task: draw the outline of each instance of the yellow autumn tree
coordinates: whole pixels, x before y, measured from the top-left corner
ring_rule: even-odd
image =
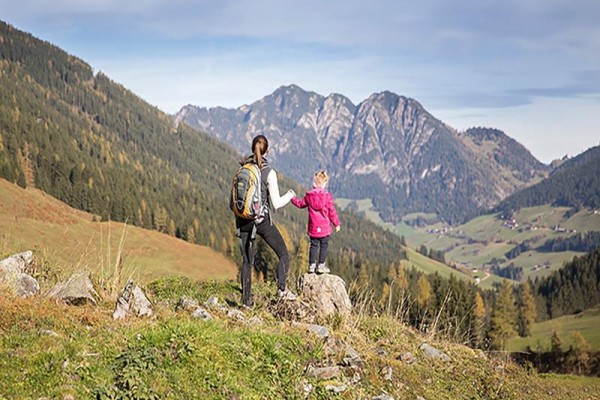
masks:
[[[418,284],[417,303],[421,308],[425,308],[431,296],[431,286],[427,277],[424,273],[418,278]]]
[[[491,316],[491,327],[489,335],[492,341],[492,347],[499,349],[505,349],[509,339],[517,334],[515,327],[517,320],[517,311],[514,299],[512,287],[508,280],[504,279],[500,288],[497,294],[497,300]]]
[[[532,293],[531,285],[529,281],[526,281],[521,288],[519,299],[519,335],[522,337],[530,336],[531,327],[535,321],[537,314],[537,309],[535,299]]]
[[[475,292],[474,306],[473,313],[475,317],[474,328],[475,345],[480,347],[483,342],[484,337],[485,333],[485,318],[486,312],[485,303],[480,293],[479,292]]]

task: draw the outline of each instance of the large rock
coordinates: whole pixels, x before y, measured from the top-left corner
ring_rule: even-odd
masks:
[[[27,274],[19,272],[9,272],[5,273],[0,273],[0,284],[8,287],[18,296],[23,297],[27,297],[35,295],[39,293],[40,289],[38,281],[34,278]]]
[[[302,291],[304,300],[314,306],[317,316],[322,317],[328,316],[333,314],[348,315],[351,311],[352,305],[347,292],[344,280],[338,276],[329,274],[317,275],[319,274],[304,274],[300,282],[300,290]]]
[[[123,319],[131,315],[140,317],[145,316],[152,316],[154,313],[152,305],[140,287],[134,284],[133,280],[129,280],[124,289],[117,300],[115,311],[113,313],[113,319]]]
[[[96,290],[95,290],[87,272],[76,272],[65,282],[58,283],[47,294],[48,297],[63,301],[68,304],[73,305],[82,305],[90,303],[96,305],[97,305],[97,301],[100,297]]]
[[[9,288],[17,295],[21,297],[27,297],[35,295],[41,291],[37,280],[25,272],[33,262],[33,254],[30,250],[22,253],[16,254],[10,257],[0,261],[0,284]]]
[[[17,272],[23,273],[26,269],[33,261],[33,255],[32,251],[26,251],[12,256],[0,261],[0,273]]]

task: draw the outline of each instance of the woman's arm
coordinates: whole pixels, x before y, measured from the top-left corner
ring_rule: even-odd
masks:
[[[267,177],[267,181],[271,204],[274,209],[278,209],[288,204],[295,195],[294,191],[290,189],[284,196],[280,196],[277,175],[275,171],[272,168]]]

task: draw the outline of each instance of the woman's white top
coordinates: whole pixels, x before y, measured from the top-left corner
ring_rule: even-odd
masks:
[[[279,209],[289,203],[294,196],[294,192],[290,190],[285,195],[281,196],[279,191],[277,174],[274,169],[271,169],[267,176],[268,191],[269,193],[271,206],[275,209]]]

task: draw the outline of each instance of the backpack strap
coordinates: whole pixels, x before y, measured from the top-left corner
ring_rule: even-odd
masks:
[[[265,217],[269,219],[269,220],[272,225],[272,214],[269,194],[268,181],[268,176],[272,169],[264,159],[263,161],[263,166],[261,170],[261,199],[264,205],[264,209]]]

